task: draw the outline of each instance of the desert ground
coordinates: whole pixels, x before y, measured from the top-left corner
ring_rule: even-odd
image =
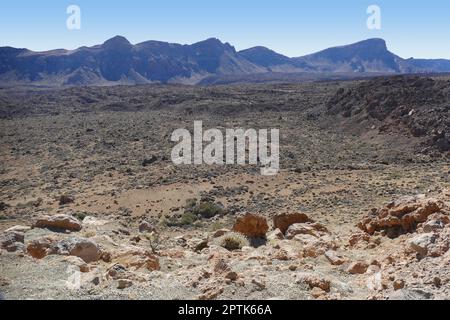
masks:
[[[450,84],[449,78],[400,77],[363,80],[284,84],[241,84],[205,87],[173,85],[151,85],[54,89],[17,87],[0,89],[0,296],[4,299],[370,299],[446,299],[450,297]],[[280,173],[275,176],[262,176],[257,165],[177,165],[171,162],[171,133],[178,128],[192,129],[194,121],[200,120],[205,128],[278,128],[280,132]]]

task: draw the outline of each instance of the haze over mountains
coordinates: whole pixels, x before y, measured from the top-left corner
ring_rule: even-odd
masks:
[[[337,78],[385,74],[431,73],[450,72],[450,60],[438,59],[404,59],[389,51],[385,41],[381,39],[371,39],[344,46],[331,48],[305,56],[292,58],[284,56],[264,47],[256,47],[237,52],[234,47],[217,39],[213,38],[190,45],[185,45],[155,41],[149,41],[133,45],[125,37],[117,36],[100,45],[89,47],[82,47],[75,50],[55,50],[44,52],[34,52],[29,50],[6,47],[0,47],[0,85],[24,84],[60,86],[67,85],[102,85],[125,84],[166,83],[200,84],[223,83],[241,81],[255,82],[281,79],[318,78],[322,77]]]

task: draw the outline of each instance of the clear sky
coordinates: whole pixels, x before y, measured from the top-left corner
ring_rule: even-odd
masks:
[[[123,35],[133,43],[149,40],[159,40],[187,44],[214,37],[233,45],[239,50],[258,45],[262,45],[289,56],[299,56],[337,45],[341,45],[376,37],[385,39],[390,50],[405,58],[450,58],[450,0],[254,0],[50,0],[0,0],[0,46],[25,47],[34,50],[43,50],[59,48],[71,49],[84,45],[98,44],[115,35]],[[73,3],[81,8],[81,30],[68,30],[66,26],[67,15],[66,8]],[[382,20],[381,30],[369,30],[366,25],[368,6],[375,4],[381,8]]]

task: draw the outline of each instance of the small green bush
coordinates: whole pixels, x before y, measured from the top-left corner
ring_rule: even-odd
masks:
[[[76,212],[71,215],[81,221],[85,220],[84,219],[87,215],[87,213],[85,212]]]
[[[202,202],[194,207],[191,212],[196,215],[199,215],[204,218],[211,218],[217,215],[221,215],[225,212],[224,211],[223,207],[217,204],[210,202]]]
[[[175,226],[179,227],[188,226],[194,224],[197,220],[197,216],[194,214],[190,212],[185,212],[179,217],[174,216],[167,218],[165,222],[167,226],[171,227]]]

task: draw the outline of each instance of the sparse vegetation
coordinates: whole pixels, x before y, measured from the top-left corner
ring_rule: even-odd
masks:
[[[211,218],[217,215],[223,215],[225,211],[223,207],[220,205],[215,203],[209,202],[201,202],[201,203],[197,205],[192,208],[192,213],[197,216],[201,216],[203,218]]]
[[[217,239],[217,244],[231,251],[236,250],[242,249],[245,246],[250,246],[250,243],[248,239],[243,235],[239,233],[235,232],[230,232]]]

